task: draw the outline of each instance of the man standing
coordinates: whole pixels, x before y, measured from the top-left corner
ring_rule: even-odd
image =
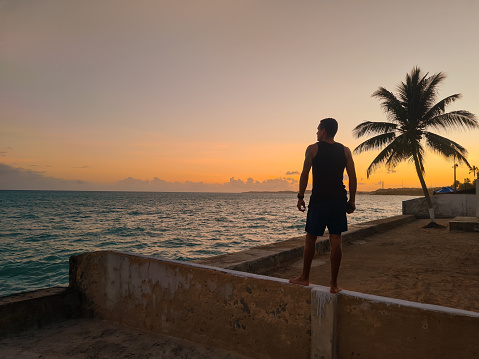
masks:
[[[317,133],[318,142],[309,146],[306,151],[304,164],[300,179],[297,208],[301,211],[305,212],[304,194],[308,183],[309,173],[313,168],[313,187],[308,209],[306,227],[306,239],[304,248],[303,271],[300,277],[290,279],[290,283],[304,285],[309,285],[309,280],[311,264],[315,254],[317,236],[323,236],[326,227],[328,227],[330,239],[330,252],[331,270],[330,293],[337,293],[342,289],[338,287],[337,281],[342,255],[342,240],[341,233],[347,231],[347,222],[346,213],[352,213],[355,209],[355,198],[357,187],[357,181],[354,163],[350,149],[333,140],[338,128],[337,120],[331,118],[327,118],[320,121]],[[344,169],[346,169],[349,179],[349,202],[343,180]]]

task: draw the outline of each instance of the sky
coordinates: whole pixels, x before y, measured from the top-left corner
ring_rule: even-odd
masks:
[[[440,99],[459,92],[463,97],[448,110],[467,110],[479,115],[479,49],[477,45],[479,0],[400,1],[368,0],[361,1],[207,0],[136,0],[69,1],[31,0],[0,0],[0,189],[136,190],[147,191],[206,191],[237,192],[253,190],[297,190],[306,147],[316,141],[316,129],[321,118],[334,117],[340,123],[336,140],[353,149],[366,138],[353,138],[352,129],[363,121],[384,121],[385,117],[378,100],[370,96],[381,86],[395,92],[396,87],[416,65],[429,74],[443,72],[448,76],[440,89]],[[382,167],[367,178],[366,170],[377,152],[354,155],[360,192],[380,188],[420,186],[413,165],[404,162],[392,171]],[[451,185],[454,179],[453,163],[428,152],[426,158],[426,184],[432,187]],[[467,147],[470,165],[479,165],[479,131],[436,132]],[[466,165],[457,168],[457,179],[472,178]]]

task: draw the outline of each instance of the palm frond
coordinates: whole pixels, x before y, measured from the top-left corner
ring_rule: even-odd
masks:
[[[397,125],[392,123],[386,122],[378,122],[366,121],[356,126],[353,130],[353,135],[357,138],[361,137],[365,135],[374,134],[382,134],[396,130]]]
[[[428,73],[422,75],[420,68],[416,67],[406,76],[406,81],[401,83],[398,87],[399,97],[401,99],[402,105],[407,112],[407,121],[414,126],[418,125],[424,114],[429,110],[426,93],[429,82]]]
[[[465,157],[468,152],[465,148],[457,143],[442,136],[429,132],[425,132],[426,143],[429,148],[434,152],[447,158],[455,158],[461,163],[465,163],[469,167],[470,167],[469,163]]]
[[[394,167],[393,163],[399,163],[395,160],[391,161],[391,155],[398,159],[400,157],[402,158],[399,162],[405,159],[404,157],[404,153],[401,148],[403,147],[402,144],[405,136],[401,135],[397,137],[383,149],[371,163],[366,172],[368,179],[370,175],[376,168],[385,163],[390,162],[388,166],[390,168]]]
[[[405,118],[406,113],[402,103],[393,93],[382,87],[381,87],[371,95],[377,98],[381,101],[381,106],[387,115],[389,120],[393,122],[399,122]]]
[[[439,84],[445,80],[446,76],[444,73],[440,72],[426,79],[425,87],[422,92],[422,100],[424,104],[424,107],[429,108],[433,106],[435,102],[438,95],[438,88]]]
[[[392,132],[389,133],[381,134],[371,138],[365,141],[356,147],[353,152],[357,154],[370,150],[379,149],[390,143],[396,138],[396,134]]]
[[[439,115],[444,113],[445,111],[446,106],[461,98],[461,94],[455,94],[450,96],[449,96],[438,102],[433,106],[430,109],[424,116],[423,120],[427,125],[427,121]]]
[[[410,73],[406,74],[406,81],[400,84],[397,89],[399,94],[400,94],[400,98],[404,105],[411,105],[411,99],[414,99],[420,91],[420,90],[424,88],[424,84],[428,74],[423,75],[419,67],[414,67]]]
[[[440,115],[430,119],[424,123],[427,126],[439,129],[457,128],[458,129],[470,129],[479,128],[479,122],[474,114],[463,110],[454,111]]]
[[[395,150],[384,164],[389,168],[393,168],[397,166],[401,162],[410,158],[411,158],[412,154],[411,149],[413,146],[405,134],[401,134],[403,135],[398,136],[395,146]]]
[[[377,156],[371,163],[367,169],[366,173],[367,177],[367,178],[381,165],[385,162],[387,161],[393,150],[389,145],[380,152]]]

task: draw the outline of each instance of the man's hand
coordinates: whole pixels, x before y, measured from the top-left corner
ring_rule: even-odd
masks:
[[[355,203],[354,201],[348,201],[347,204],[347,213],[350,214],[354,212],[356,208]]]
[[[302,212],[304,212],[306,208],[304,199],[298,199],[297,206],[298,210]]]

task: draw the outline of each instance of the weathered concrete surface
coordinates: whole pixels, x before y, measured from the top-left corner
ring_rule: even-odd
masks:
[[[260,273],[267,268],[273,268],[283,262],[289,261],[302,255],[305,236],[302,236],[271,244],[251,248],[246,250],[195,260],[194,263],[228,269],[243,271],[251,273]],[[322,241],[318,241],[317,251],[320,251],[323,245],[329,245]]]
[[[452,230],[458,230],[470,232],[479,232],[479,218],[477,217],[456,217],[449,222],[449,229]]]
[[[476,181],[476,211],[475,215],[478,219],[479,217],[479,177]]]
[[[372,235],[385,232],[408,223],[415,221],[415,216],[411,215],[399,215],[366,222],[350,225],[348,231],[343,233],[342,236],[343,242],[352,242],[358,240],[363,239]]]
[[[479,358],[479,313],[465,311],[380,297],[346,291],[342,291],[338,296],[337,327],[337,352],[338,358],[399,359],[416,359],[432,358],[436,359],[465,358]]]
[[[475,216],[476,211],[477,199],[475,194],[444,194],[438,195],[431,196],[431,198],[436,218],[451,218],[459,216],[466,217]],[[402,213],[415,216],[418,218],[429,218],[429,214],[425,200],[425,198],[416,198],[402,202]]]
[[[311,342],[310,323],[311,303],[310,288],[293,286],[282,280],[189,264],[115,252],[95,252],[71,257],[70,262],[70,286],[82,293],[85,312],[95,317],[110,320],[141,329],[202,343],[256,358],[309,358]]]
[[[289,285],[286,281],[257,275],[210,268],[204,266],[111,252],[96,252],[72,258],[72,286],[83,293],[87,311],[93,315],[157,333],[182,338],[256,358],[350,358],[359,356],[369,358],[424,358],[475,357],[479,344],[470,344],[479,334],[479,313],[344,291],[336,295],[329,294],[326,287]]]
[[[302,257],[304,247],[305,235],[288,240],[249,249],[237,252],[196,260],[194,263],[245,272],[260,274],[265,273],[283,264]],[[363,238],[374,234],[383,232],[404,224],[414,221],[415,217],[411,215],[399,215],[353,225],[350,225],[348,231],[343,233],[343,241],[349,242]],[[316,244],[316,254],[323,253],[329,250],[329,241],[327,231],[325,236],[319,239]]]
[[[80,299],[77,293],[62,287],[54,287],[35,291],[0,297],[0,338],[6,337],[33,328],[41,328],[46,325],[79,316]]]
[[[248,357],[209,346],[203,345],[182,339],[165,336],[132,328],[121,324],[103,320],[83,318],[75,320],[70,320],[48,326],[38,330],[25,332],[20,335],[0,340],[0,359],[36,359],[40,358],[89,359],[129,359],[133,358],[174,359],[248,359]]]
[[[311,357],[314,359],[336,359],[336,351],[337,344],[336,340],[337,324],[337,300],[338,296],[329,292],[329,288],[320,286],[313,286],[311,293],[311,300],[312,304],[311,311]]]

